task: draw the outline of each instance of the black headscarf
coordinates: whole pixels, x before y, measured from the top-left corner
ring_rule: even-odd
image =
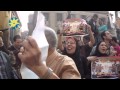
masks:
[[[73,59],[76,65],[78,70],[80,73],[82,78],[86,78],[87,74],[86,76],[87,70],[87,61],[86,63],[87,59],[81,56],[80,55],[80,47],[76,38],[73,39],[76,41],[76,48],[75,53],[71,54],[68,54],[65,48],[63,54],[68,56]]]
[[[76,38],[74,38],[74,39],[76,43],[76,48],[75,53],[71,54],[68,54],[65,47],[64,52],[65,53],[62,53],[70,57],[74,60],[76,60],[80,59],[80,48],[78,44],[78,42]]]
[[[105,56],[109,56],[105,53],[106,54],[102,54],[99,50],[99,45],[104,41],[101,41],[97,44],[96,49],[94,55],[91,56],[95,56],[100,57],[103,56],[101,57]]]

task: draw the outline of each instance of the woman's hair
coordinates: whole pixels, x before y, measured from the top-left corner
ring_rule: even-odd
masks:
[[[87,76],[88,71],[86,70],[88,70],[87,65],[87,59],[80,55],[80,47],[78,43],[78,41],[74,36],[73,40],[74,39],[76,43],[76,49],[74,53],[72,54],[67,53],[66,49],[65,49],[63,54],[68,56],[73,59],[73,60],[75,63],[78,70],[81,75],[81,78],[86,78]]]
[[[104,40],[104,36],[106,36],[106,31],[104,31],[101,33],[101,37],[103,41]]]
[[[99,47],[102,42],[103,42],[105,41],[101,41],[97,44],[95,52],[93,56],[101,57],[102,56],[109,56],[107,54],[103,54],[99,51]]]

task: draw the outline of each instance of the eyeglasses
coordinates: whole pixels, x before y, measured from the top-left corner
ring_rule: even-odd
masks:
[[[75,42],[66,42],[66,45],[71,44],[75,44]]]

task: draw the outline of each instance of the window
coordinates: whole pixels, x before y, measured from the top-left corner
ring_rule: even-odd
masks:
[[[43,13],[43,14],[45,17],[46,21],[49,21],[49,13]]]
[[[85,15],[81,15],[82,20],[83,19],[86,19],[87,16]]]
[[[62,13],[57,13],[57,21],[62,21],[63,20],[63,16]]]

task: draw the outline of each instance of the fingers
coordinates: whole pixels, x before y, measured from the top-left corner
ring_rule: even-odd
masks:
[[[29,48],[33,48],[32,47],[27,40],[24,40],[23,42],[23,46],[25,49],[25,50],[29,51],[31,49]]]
[[[88,23],[87,25],[87,29],[90,30],[91,28],[91,27]]]
[[[25,50],[29,51],[31,49],[29,48],[36,47],[34,48],[38,47],[37,42],[30,36],[27,38],[28,39],[23,41],[23,46],[25,49]],[[23,51],[23,48],[20,50]]]
[[[19,55],[18,56],[22,62],[24,60],[24,56],[21,52],[17,54]]]
[[[31,46],[34,47],[38,47],[38,45],[34,38],[33,39],[30,35],[27,39]]]
[[[21,47],[20,50],[21,53],[25,52],[24,51],[24,47]]]

